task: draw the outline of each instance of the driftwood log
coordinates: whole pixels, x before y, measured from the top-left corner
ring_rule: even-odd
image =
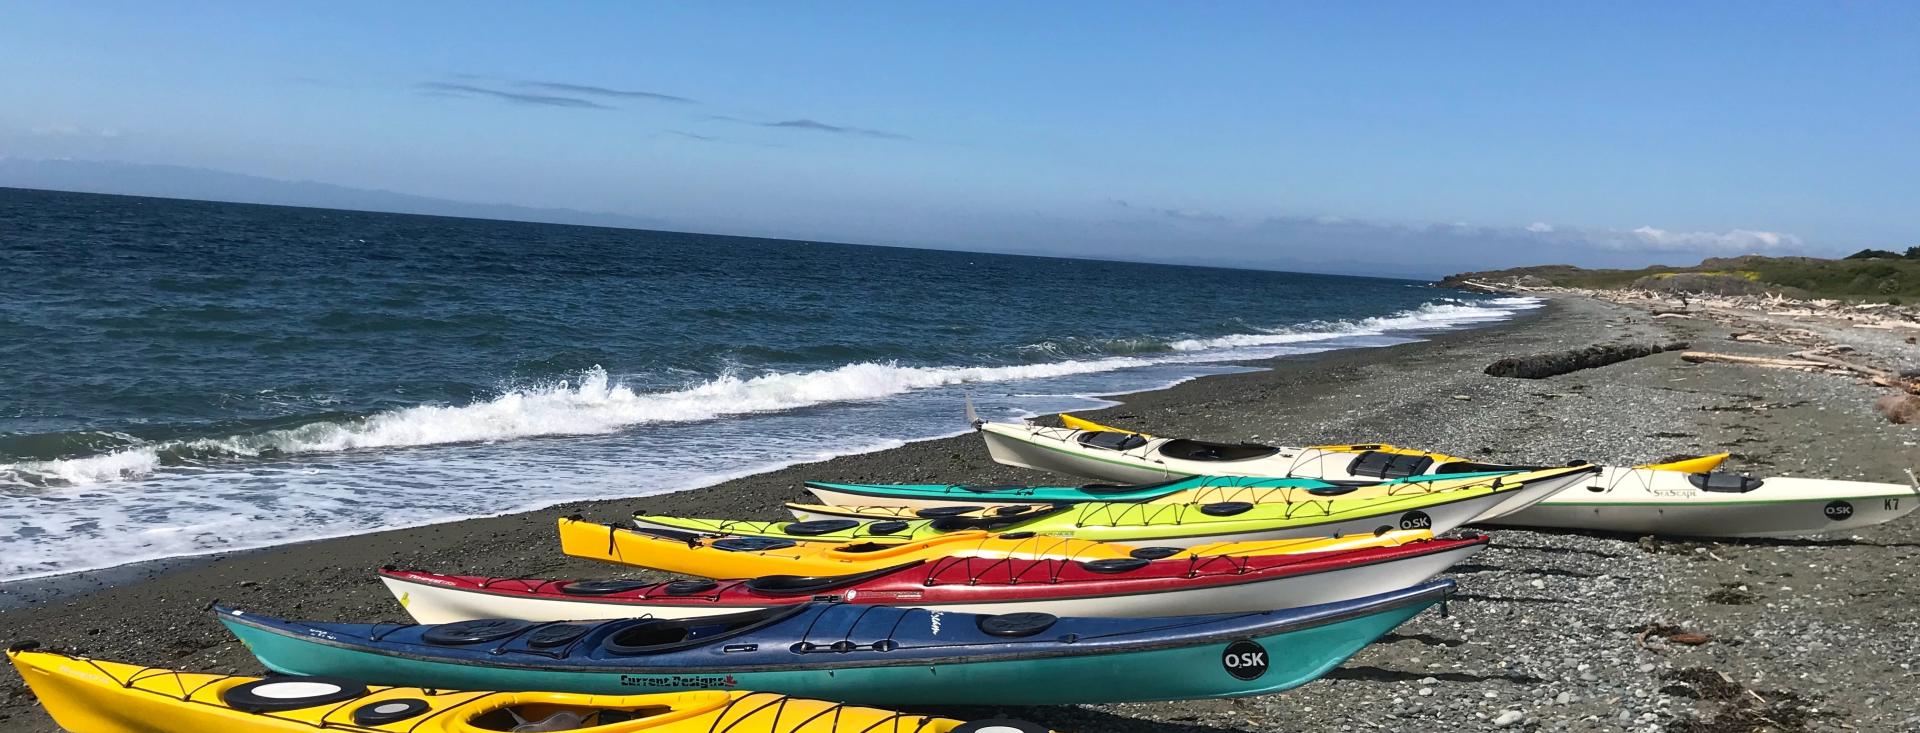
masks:
[[[1875,409],[1894,424],[1920,423],[1920,382],[1911,375],[1876,368],[1841,359],[1815,350],[1795,351],[1787,358],[1763,357],[1705,352],[1684,352],[1680,357],[1685,361],[1693,363],[1706,363],[1711,362],[1838,374],[1849,374],[1863,377],[1873,384],[1896,389],[1896,393],[1883,395],[1875,401]]]
[[[1824,370],[1830,367],[1821,362],[1806,359],[1751,356],[1710,352],[1688,351],[1682,353],[1680,357],[1683,361],[1694,363],[1721,363],[1787,369],[1814,371]]]
[[[1553,353],[1504,358],[1491,364],[1484,370],[1490,376],[1532,379],[1539,379],[1607,365],[1669,351],[1686,349],[1689,345],[1685,341],[1666,344],[1611,344],[1591,346],[1581,349]]]

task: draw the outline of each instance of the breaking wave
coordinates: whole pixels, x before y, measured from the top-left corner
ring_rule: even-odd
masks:
[[[572,381],[506,392],[490,400],[459,406],[424,405],[393,410],[347,421],[318,421],[294,427],[218,438],[166,441],[130,446],[90,456],[0,464],[0,485],[87,485],[146,476],[166,467],[192,467],[236,459],[287,457],[374,449],[491,442],[549,436],[607,434],[643,424],[693,422],[746,414],[776,412],[829,403],[881,399],[918,390],[967,384],[1041,379],[1106,372],[1173,362],[1218,362],[1278,355],[1268,347],[1354,336],[1382,335],[1397,331],[1435,330],[1500,320],[1541,302],[1531,298],[1503,298],[1484,305],[1433,303],[1392,315],[1349,322],[1324,323],[1262,333],[1173,341],[1165,351],[1024,365],[915,367],[889,362],[862,362],[823,370],[742,377],[731,373],[675,392],[639,392],[623,385],[596,365]]]

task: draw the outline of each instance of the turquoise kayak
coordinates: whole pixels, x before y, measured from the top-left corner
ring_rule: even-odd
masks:
[[[1439,491],[1477,484],[1485,478],[1515,474],[1517,470],[1423,475],[1388,480],[1330,481],[1308,478],[1259,478],[1235,476],[1190,476],[1149,484],[1126,485],[1097,483],[1074,486],[1053,485],[881,484],[806,481],[804,487],[825,505],[847,507],[891,506],[948,510],[964,507],[972,509],[1002,505],[1028,505],[1102,503],[1208,503],[1221,501],[1300,502],[1336,497],[1353,498],[1400,495]]]
[[[287,621],[217,606],[212,612],[269,668],[281,673],[346,677],[379,684],[461,689],[522,690],[608,694],[705,689],[738,689],[812,696],[859,704],[1045,705],[1244,696],[1286,690],[1314,680],[1407,619],[1451,596],[1455,583],[1442,580],[1359,599],[1279,611],[1164,618],[1062,618],[1040,613],[984,615],[822,602],[718,617],[539,623],[494,619],[438,625],[350,624]]]

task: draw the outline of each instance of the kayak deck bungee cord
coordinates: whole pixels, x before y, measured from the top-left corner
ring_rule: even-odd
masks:
[[[495,733],[505,731],[589,731],[601,733],[1047,733],[1044,727],[1016,721],[992,720],[975,723],[755,692],[723,691],[606,695],[542,692],[494,692],[412,687],[380,687],[345,678],[292,676],[262,678],[181,672],[18,648],[7,655],[57,725],[76,733],[283,733],[321,731],[368,733]]]
[[[1164,548],[1147,556],[1088,560],[953,556],[914,561],[877,571],[827,577],[780,575],[724,580],[682,580],[660,583],[625,580],[570,580],[478,577],[383,569],[380,578],[416,622],[441,623],[487,618],[552,621],[640,617],[679,618],[719,615],[825,600],[851,604],[903,606],[966,613],[1044,612],[1058,616],[1147,617],[1262,611],[1352,599],[1422,583],[1486,547],[1486,537],[1426,539],[1394,545],[1294,554],[1195,554]]]
[[[1088,503],[1005,517],[862,521],[850,518],[803,522],[774,522],[688,518],[636,515],[635,522],[642,528],[781,540],[799,543],[922,539],[985,527],[1004,533],[1033,533],[1099,541],[1177,546],[1236,540],[1240,541],[1378,533],[1398,528],[1445,532],[1503,507],[1525,507],[1576,483],[1601,469],[1582,465],[1480,478],[1474,485],[1446,491],[1356,499],[1330,498],[1287,504],[1258,504],[1247,502],[1193,504]]]
[[[968,406],[967,417],[984,438],[993,459],[1003,464],[1125,483],[1151,483],[1192,476],[1235,476],[1320,479],[1328,481],[1377,480],[1478,471],[1529,470],[1533,467],[1483,462],[1458,456],[1379,443],[1290,447],[1245,443],[1220,443],[1184,438],[1168,438],[1107,426],[1068,415],[1060,415],[1063,427],[991,422],[982,419]],[[1633,468],[1603,467],[1607,473],[1631,470],[1706,472],[1718,467],[1731,454],[1721,453]]]
[[[1520,472],[1515,470],[1422,475],[1395,479],[1333,482],[1307,478],[1264,478],[1240,476],[1190,476],[1141,485],[1088,484],[1077,486],[1032,486],[1010,485],[841,483],[810,481],[803,486],[823,504],[842,507],[890,507],[904,509],[949,509],[969,506],[978,514],[1029,507],[1014,514],[1049,505],[1106,502],[1156,503],[1163,504],[1241,501],[1256,503],[1293,503],[1336,497],[1352,499],[1423,493],[1471,486],[1486,478]]]
[[[1241,696],[1279,691],[1312,681],[1422,610],[1448,599],[1454,582],[1441,580],[1358,599],[1277,611],[1166,618],[1078,618],[1035,613],[982,615],[821,602],[717,617],[540,623],[496,618],[440,625],[350,624],[288,621],[217,606],[212,611],[266,667],[287,674],[338,675],[383,684],[423,684],[466,689],[542,689],[606,695],[637,690],[749,689],[880,705],[1045,705]]]
[[[1003,535],[972,529],[919,540],[828,542],[798,542],[760,538],[711,536],[689,531],[599,524],[568,517],[557,522],[563,552],[570,556],[709,578],[744,578],[768,575],[835,576],[877,571],[914,561],[953,556],[984,557],[1049,558],[1081,561],[1131,558],[1142,552],[1158,555],[1166,546],[1137,546],[1044,535]],[[1189,554],[1276,554],[1331,551],[1376,546],[1390,546],[1433,537],[1426,530],[1395,530],[1378,535],[1367,534],[1336,538],[1313,537],[1244,543],[1209,543],[1181,550]]]
[[[1920,487],[1904,484],[1793,477],[1753,477],[1715,471],[1730,454],[1721,453],[1678,461],[1630,467],[1607,467],[1575,486],[1532,505],[1481,518],[1482,522],[1506,526],[1580,529],[1637,534],[1712,537],[1762,537],[1844,532],[1898,519],[1920,508]],[[1336,445],[1302,448],[1225,444],[1150,436],[1062,415],[1063,427],[984,422],[972,416],[994,459],[1000,463],[1111,481],[1151,482],[1198,475],[1234,475],[1276,478],[1371,479],[1512,467],[1381,444]]]

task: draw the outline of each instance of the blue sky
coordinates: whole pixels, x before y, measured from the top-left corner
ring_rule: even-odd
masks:
[[[11,3],[0,32],[0,154],[176,164],[465,200],[616,212],[665,220],[680,229],[845,241],[1363,271],[1380,260],[1414,258],[1435,269],[1557,261],[1620,265],[1754,251],[1820,253],[1920,243],[1920,4],[1909,3],[1322,3],[812,3],[808,4],[174,3]]]

